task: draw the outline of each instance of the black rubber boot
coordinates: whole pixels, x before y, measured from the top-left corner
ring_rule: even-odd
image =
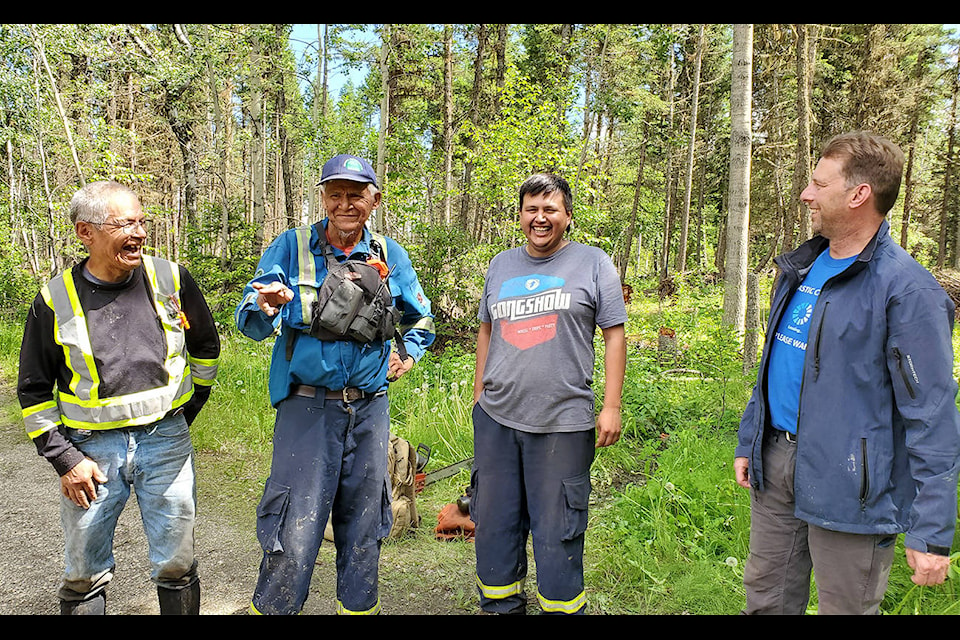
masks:
[[[181,589],[169,589],[162,587],[157,587],[161,615],[198,615],[200,608],[200,585],[198,580]]]
[[[105,592],[101,591],[92,597],[85,600],[76,601],[70,600],[60,600],[60,611],[61,615],[105,615]]]

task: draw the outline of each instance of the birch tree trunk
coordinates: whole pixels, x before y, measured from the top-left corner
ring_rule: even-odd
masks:
[[[442,204],[444,225],[449,226],[452,222],[451,206],[452,192],[453,121],[453,80],[452,29],[451,24],[444,24],[444,98],[443,121],[443,191]]]
[[[668,139],[665,143],[665,163],[664,176],[665,192],[664,196],[665,218],[662,247],[660,279],[664,279],[668,276],[670,250],[673,220],[673,202],[672,195],[673,191],[672,148]],[[675,64],[672,43],[669,48],[667,64],[668,84],[668,121],[666,131],[673,133],[674,107]]]
[[[698,110],[701,70],[705,36],[705,26],[700,23],[694,67],[694,75],[692,83],[692,92],[690,122],[690,131],[688,143],[686,169],[684,188],[684,200],[681,221],[681,232],[678,246],[677,263],[677,270],[683,272],[686,267],[687,248],[693,176],[695,161],[696,132],[698,121]]]
[[[810,121],[811,117],[810,98],[812,70],[811,50],[809,34],[810,25],[804,24],[795,25],[797,37],[796,48],[797,92],[796,106],[798,122],[797,133],[797,142],[793,181],[788,211],[784,227],[784,235],[780,252],[790,251],[809,237],[809,224],[804,206],[798,197],[809,181],[811,172]],[[795,229],[799,222],[799,238],[795,241]]]
[[[85,186],[86,184],[69,123],[63,106],[62,99],[44,51],[43,44],[32,25],[29,28],[33,42],[47,75],[55,101],[58,114],[65,132],[66,141],[71,152],[72,158],[81,186]]]
[[[213,147],[219,151],[220,175],[216,177],[221,206],[218,237],[215,252],[219,254],[221,269],[226,269],[229,261],[229,196],[228,192],[229,158],[230,147],[224,143],[225,130],[223,112],[220,101],[221,97],[217,85],[217,80],[212,60],[208,53],[205,60],[205,64],[213,111]],[[205,26],[204,33],[208,52],[210,47],[209,33]]]
[[[328,45],[328,24],[321,25],[317,24],[317,32],[319,52],[317,66],[317,77],[314,88],[313,110],[312,114],[315,125],[318,130],[313,144],[317,155],[309,167],[307,191],[308,195],[308,222],[315,222],[318,216],[318,190],[316,185],[319,180],[319,170],[326,158],[322,157],[322,152],[324,148],[323,142],[325,137],[327,99],[327,71],[329,50]]]
[[[948,123],[948,137],[945,164],[940,223],[941,227],[940,232],[938,258],[937,267],[942,268],[946,261],[946,241],[951,199],[953,173],[955,157],[954,156],[955,132],[957,124],[957,102],[960,91],[960,74],[958,70],[960,66],[960,49],[958,47],[957,64],[952,71],[952,97],[950,115]],[[955,252],[960,254],[960,249]]]
[[[384,24],[381,36],[382,42],[379,63],[381,78],[381,97],[376,170],[378,183],[382,191],[385,187],[386,163],[386,138],[389,126],[390,94],[390,71],[388,63],[390,35],[390,24]],[[386,207],[382,199],[380,207],[377,212],[375,229],[381,233],[387,233],[386,224]]]
[[[729,202],[727,223],[723,322],[733,327],[742,336],[745,326],[746,287],[749,241],[751,142],[752,41],[753,37],[753,25],[734,25],[732,57]]]
[[[262,252],[264,240],[265,204],[264,154],[263,147],[264,142],[262,104],[263,100],[261,40],[253,33],[253,47],[251,53],[250,96],[248,109],[250,118],[250,125],[252,130],[250,144],[251,211],[253,228],[254,226],[253,251],[254,255],[258,255]],[[261,25],[254,25],[254,30],[261,28]]]

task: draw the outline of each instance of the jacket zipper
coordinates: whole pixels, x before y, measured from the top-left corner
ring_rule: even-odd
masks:
[[[893,347],[893,354],[897,361],[898,368],[907,391],[911,399],[916,399],[915,391],[911,383],[909,375],[904,367],[903,356],[898,347]]]
[[[864,510],[867,496],[869,492],[869,474],[867,454],[867,438],[861,438],[861,484],[859,498],[861,510]]]
[[[818,379],[820,367],[820,343],[824,324],[830,301],[825,301],[824,306],[823,313],[821,314],[820,321],[817,328],[817,332],[814,345],[814,380]]]

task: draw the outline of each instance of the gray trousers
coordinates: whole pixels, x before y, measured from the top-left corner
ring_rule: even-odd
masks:
[[[781,435],[768,435],[763,446],[764,491],[751,490],[751,517],[750,550],[744,571],[744,585],[746,593],[746,614],[802,614],[806,612],[810,591],[811,569],[815,575],[819,614],[877,614],[886,589],[894,553],[896,535],[862,535],[832,531],[809,524],[794,517],[794,472],[797,446]]]

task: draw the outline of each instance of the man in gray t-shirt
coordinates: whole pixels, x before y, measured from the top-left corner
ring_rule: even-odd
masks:
[[[480,322],[491,323],[492,335],[482,380],[484,390],[478,402],[490,416],[506,426],[523,431],[540,433],[588,430],[595,428],[594,395],[591,386],[594,367],[593,335],[597,326],[603,329],[625,323],[627,317],[619,278],[609,257],[598,248],[571,242],[545,258],[531,257],[523,247],[503,252],[493,259],[489,267],[479,313]],[[551,396],[542,396],[547,387]]]
[[[540,173],[525,181],[520,190],[520,223],[528,244],[499,254],[490,262],[481,303],[474,391],[474,465],[472,481],[471,516],[476,523],[475,545],[481,609],[497,613],[525,612],[526,541],[532,531],[537,573],[537,599],[544,613],[583,613],[586,602],[583,578],[583,547],[591,485],[589,471],[596,448],[615,444],[621,432],[620,401],[626,359],[624,325],[627,317],[619,279],[610,259],[603,251],[567,240],[565,236],[572,219],[572,195],[565,179]],[[599,325],[605,346],[603,408],[595,417],[592,384],[594,365],[594,334]]]

